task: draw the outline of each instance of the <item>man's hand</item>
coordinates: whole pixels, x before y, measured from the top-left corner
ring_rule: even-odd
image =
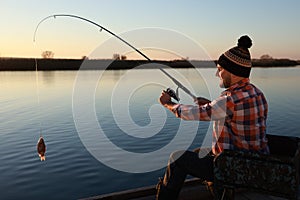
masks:
[[[199,106],[204,105],[211,102],[211,101],[205,98],[201,97],[197,97],[194,101],[195,103],[199,105]]]
[[[159,102],[163,105],[170,104],[174,103],[171,101],[171,96],[167,93],[163,91],[160,97],[159,98]]]

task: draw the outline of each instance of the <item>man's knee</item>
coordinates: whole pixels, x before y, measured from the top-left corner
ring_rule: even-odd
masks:
[[[171,164],[179,159],[185,152],[184,150],[178,150],[180,151],[175,151],[170,154],[169,163],[167,164]]]

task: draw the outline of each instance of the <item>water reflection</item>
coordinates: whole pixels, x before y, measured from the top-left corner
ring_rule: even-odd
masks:
[[[42,80],[45,85],[50,85],[54,83],[55,81],[55,76],[56,72],[54,71],[42,71],[37,73],[41,74],[42,78],[41,80]]]

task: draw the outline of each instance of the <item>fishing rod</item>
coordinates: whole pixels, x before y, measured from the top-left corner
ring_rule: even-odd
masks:
[[[76,15],[66,14],[53,14],[55,15],[50,15],[41,20],[38,24],[35,30],[34,35],[33,41],[35,42],[36,38],[36,34],[39,27],[41,23],[50,18],[63,17],[69,17],[79,19],[85,21],[94,25],[100,28],[100,32],[101,31],[103,30],[117,38],[133,49],[150,62],[152,62],[152,60],[142,52],[133,46],[122,38],[117,35],[111,31],[101,25],[98,24],[88,19]],[[181,89],[195,100],[197,97],[193,94],[184,86],[176,79],[167,72],[162,68],[159,68],[159,71],[160,70],[174,82],[177,86],[176,92],[170,88],[169,88],[164,92],[166,92],[172,97],[176,100],[178,101],[180,100],[178,96],[178,91],[179,87]]]

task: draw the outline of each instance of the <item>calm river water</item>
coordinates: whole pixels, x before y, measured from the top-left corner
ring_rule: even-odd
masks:
[[[202,144],[205,136],[210,131],[209,122],[183,122],[167,112],[158,104],[157,100],[162,90],[168,87],[176,89],[175,84],[159,71],[151,69],[144,70],[104,71],[65,71],[23,72],[0,72],[1,101],[0,118],[0,199],[75,199],[149,185],[156,184],[159,176],[162,176],[170,152],[177,149],[192,149]],[[300,67],[292,68],[253,68],[250,80],[266,94],[269,104],[268,133],[282,135],[300,136],[300,125],[298,116],[300,112],[300,89],[299,85]],[[215,99],[222,90],[218,88],[218,78],[214,77],[215,69],[209,68],[200,70],[190,69],[167,70],[182,82],[197,95]],[[36,143],[41,133],[44,138],[47,146],[46,161],[41,162],[36,151]],[[193,103],[190,97],[183,92],[179,90],[182,103]]]

